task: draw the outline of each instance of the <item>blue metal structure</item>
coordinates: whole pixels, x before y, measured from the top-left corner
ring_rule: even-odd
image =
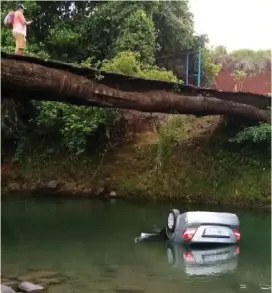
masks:
[[[201,84],[201,65],[202,59],[201,61],[202,53],[201,47],[199,47],[198,54],[198,68],[197,77],[197,81],[198,83],[197,84],[199,88]]]
[[[201,74],[202,50],[200,46],[197,51],[190,51],[182,53],[180,54],[185,54],[186,58],[185,71],[185,84],[189,84],[189,78],[196,77],[197,81],[197,86],[200,87],[201,85]],[[195,72],[191,72],[190,69],[190,59],[195,57],[197,54],[197,71]]]
[[[171,55],[158,57],[156,61],[159,66],[170,70],[180,79],[186,84],[191,84],[200,87],[201,85],[201,81],[202,59],[202,47],[198,47],[198,49],[191,51],[181,51],[177,53]]]

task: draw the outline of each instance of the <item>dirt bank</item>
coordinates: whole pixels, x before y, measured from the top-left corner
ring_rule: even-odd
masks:
[[[188,202],[201,202],[217,204],[230,204],[239,206],[262,207],[270,205],[271,199],[270,169],[265,167],[261,164],[254,166],[248,165],[244,159],[232,153],[220,153],[214,150],[214,137],[222,125],[222,117],[213,117],[197,118],[193,116],[180,117],[169,122],[167,128],[161,130],[159,135],[156,130],[167,120],[167,116],[160,114],[154,118],[150,114],[139,115],[134,112],[124,115],[129,122],[127,126],[131,134],[128,139],[117,147],[99,156],[83,156],[76,158],[70,158],[69,156],[57,157],[52,156],[48,159],[41,160],[39,154],[35,154],[23,164],[2,164],[2,190],[4,194],[18,193],[31,194],[63,195],[93,197],[149,198],[159,200],[180,200]]]

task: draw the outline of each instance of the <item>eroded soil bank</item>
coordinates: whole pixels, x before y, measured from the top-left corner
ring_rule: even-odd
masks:
[[[11,163],[2,165],[2,194],[14,194],[64,196],[74,196],[110,198],[125,198],[129,199],[142,198],[161,200],[176,200],[180,201],[241,206],[270,208],[271,198],[271,168],[260,164],[250,164],[242,157],[233,152],[218,151],[213,147],[216,143],[214,137],[221,131],[222,123],[222,117],[213,117],[197,118],[193,116],[183,116],[178,120],[173,121],[162,131],[157,131],[167,119],[166,115],[135,114],[134,111],[127,113],[127,124],[129,135],[119,144],[107,152],[99,155],[87,155],[75,158],[63,155],[62,157],[53,155],[49,158],[41,158],[40,154],[34,154],[23,163],[19,164]]]

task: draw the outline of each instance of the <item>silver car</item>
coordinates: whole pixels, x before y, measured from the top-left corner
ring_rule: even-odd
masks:
[[[169,212],[167,222],[166,235],[168,239],[176,243],[186,243],[191,244],[195,243],[210,244],[235,244],[240,241],[239,219],[236,215],[231,213],[211,212],[199,211],[187,212],[180,214],[179,210],[174,209]]]

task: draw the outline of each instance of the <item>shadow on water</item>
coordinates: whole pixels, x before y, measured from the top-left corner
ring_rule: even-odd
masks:
[[[164,204],[144,203],[138,204],[122,201],[108,202],[96,200],[32,199],[5,199],[2,203],[2,276],[23,276],[31,269],[45,269],[59,272],[70,277],[61,283],[49,286],[49,293],[70,292],[80,293],[89,292],[166,292],[170,293],[181,292],[195,293],[202,292],[220,293],[227,292],[270,292],[271,258],[271,217],[269,213],[242,211],[235,211],[239,216],[241,224],[241,241],[239,246],[232,246],[215,248],[211,247],[204,249],[200,247],[191,248],[178,246],[165,241],[160,241],[135,244],[134,239],[142,232],[164,227],[168,211],[174,206]],[[189,207],[193,210],[200,207]]]

